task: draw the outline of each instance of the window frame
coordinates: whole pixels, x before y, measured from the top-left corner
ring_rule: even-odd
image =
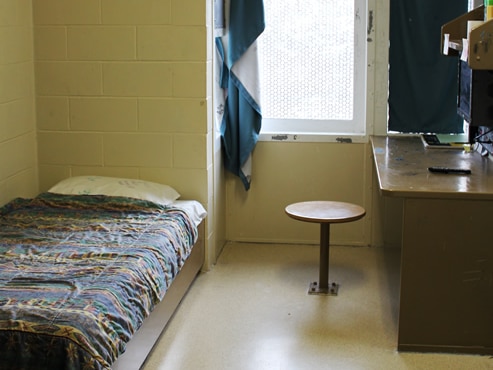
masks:
[[[375,34],[373,15],[375,0],[355,0],[355,61],[354,76],[355,80],[354,87],[354,113],[353,120],[349,122],[350,129],[347,128],[348,121],[325,121],[321,124],[314,120],[310,122],[299,120],[292,121],[288,120],[268,119],[263,118],[262,127],[259,136],[259,141],[329,142],[367,142],[370,134],[372,134],[373,124],[372,119],[368,119],[373,116],[373,98],[374,78],[373,74],[374,66],[375,44],[374,40]],[[304,124],[306,129],[301,129],[297,126]],[[363,95],[359,91],[364,91]]]

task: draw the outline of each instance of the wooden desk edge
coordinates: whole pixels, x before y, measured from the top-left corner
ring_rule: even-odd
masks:
[[[374,163],[380,194],[385,196],[397,198],[418,198],[431,199],[435,198],[457,200],[465,199],[470,200],[493,200],[493,194],[486,192],[474,192],[470,191],[464,192],[435,191],[431,192],[427,190],[396,188],[389,188],[382,185],[382,180],[380,170],[376,156],[380,154],[375,151],[386,151],[386,145],[380,145],[376,142],[380,141],[384,141],[386,144],[387,138],[392,138],[392,136],[378,135],[370,135],[370,141],[372,149],[373,165]],[[405,135],[402,137],[415,137],[419,139],[419,136],[415,135]],[[435,176],[456,176],[454,175],[443,175],[439,174]]]

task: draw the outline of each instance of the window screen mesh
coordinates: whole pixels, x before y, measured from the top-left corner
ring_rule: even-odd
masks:
[[[290,119],[338,120],[349,120],[353,118],[354,31],[354,2],[335,0],[264,0],[266,29],[259,39],[261,91],[262,98],[261,103],[263,118]]]

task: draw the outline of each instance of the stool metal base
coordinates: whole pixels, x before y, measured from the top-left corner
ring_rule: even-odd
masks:
[[[339,284],[338,284],[334,282],[330,284],[327,288],[321,288],[317,282],[312,282],[309,287],[308,294],[311,295],[326,295],[337,296],[339,288]]]
[[[289,205],[285,208],[285,212],[291,217],[298,220],[309,222],[315,222],[320,224],[320,248],[319,271],[319,282],[314,282],[310,284],[308,294],[313,295],[338,295],[339,284],[334,283],[328,284],[329,272],[329,256],[330,224],[334,223],[349,222],[358,220],[364,216],[366,212],[362,207],[352,204],[342,202],[320,201],[309,201],[307,202],[301,202]]]

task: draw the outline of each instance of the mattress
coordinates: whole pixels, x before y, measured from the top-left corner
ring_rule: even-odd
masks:
[[[204,211],[194,203],[185,202],[181,208],[176,204],[160,205],[149,201],[123,197],[96,195],[71,195],[43,193],[32,199],[15,199],[0,209],[0,344],[0,369],[108,369],[120,353],[125,352],[126,344],[155,306],[164,296],[169,286],[184,264],[197,238],[197,225]]]

